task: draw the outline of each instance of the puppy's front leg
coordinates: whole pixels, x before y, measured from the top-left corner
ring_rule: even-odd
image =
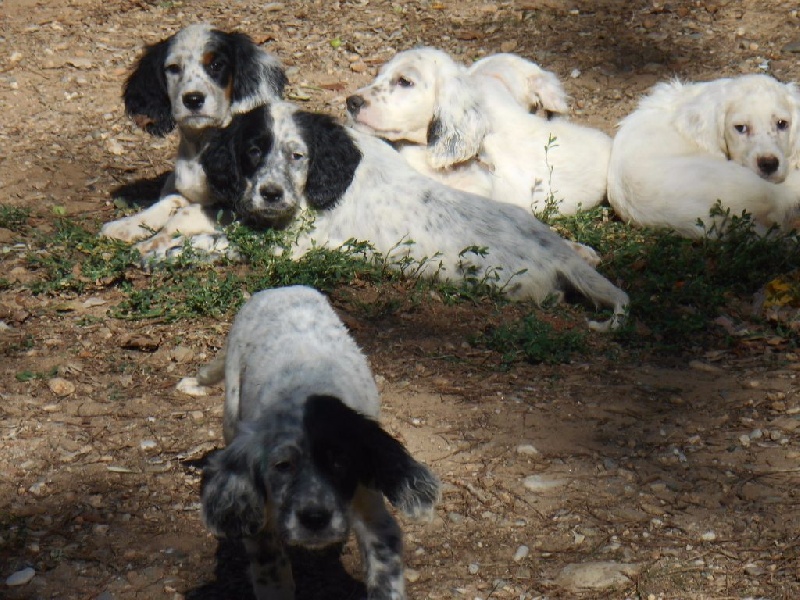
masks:
[[[375,490],[359,487],[354,498],[353,506],[355,519],[353,526],[359,545],[366,572],[366,584],[369,600],[405,600],[404,571],[402,556],[402,534],[399,525],[386,508],[382,494]]]
[[[161,198],[153,205],[133,215],[104,224],[100,232],[102,236],[126,242],[132,242],[152,235],[154,231],[162,228],[176,212],[189,205],[188,200],[179,194],[172,194]]]
[[[272,531],[267,530],[262,532],[256,537],[242,539],[250,561],[250,565],[253,588],[257,600],[295,600],[295,586],[292,574],[291,564],[280,541]]]

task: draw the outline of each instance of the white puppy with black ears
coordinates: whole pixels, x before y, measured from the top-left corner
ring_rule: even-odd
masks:
[[[218,131],[201,158],[212,190],[244,220],[263,227],[282,227],[310,218],[310,227],[299,231],[291,253],[297,258],[316,247],[338,248],[353,239],[368,242],[397,269],[410,260],[419,265],[418,274],[454,281],[484,281],[500,287],[509,297],[543,302],[552,297],[559,299],[572,290],[597,306],[614,310],[610,320],[590,324],[597,330],[619,327],[627,311],[628,296],[589,265],[572,246],[524,208],[453,189],[417,172],[386,141],[344,126],[328,115],[303,111],[287,102],[261,107],[234,118],[230,126]]]
[[[698,83],[669,82],[657,84],[633,113],[622,120],[614,140],[609,169],[608,199],[615,211],[626,221],[642,226],[672,229],[684,237],[695,238],[725,233],[726,217],[709,215],[717,202],[733,216],[751,215],[757,231],[763,234],[774,226],[785,231],[792,228],[800,210],[800,94],[795,85],[782,83],[769,76],[756,74]]]
[[[165,184],[158,202],[137,214],[104,224],[100,235],[128,242],[149,238],[137,246],[143,255],[179,234],[189,237],[200,234],[216,234],[214,199],[209,193],[204,172],[198,161],[210,131],[227,125],[233,116],[270,101],[281,98],[287,81],[284,71],[277,59],[257,46],[247,35],[237,32],[223,32],[205,23],[188,26],[164,40],[146,47],[125,84],[123,94],[126,112],[140,128],[155,136],[162,136],[177,128],[179,136],[179,147],[174,171]]]
[[[347,98],[347,109],[354,123],[362,129],[397,144],[403,154],[415,168],[453,187],[540,212],[553,208],[565,215],[596,206],[604,199],[611,140],[605,133],[561,118],[552,118],[528,112],[532,107],[548,114],[558,114],[566,111],[565,95],[555,76],[521,57],[501,55],[480,60],[469,70],[442,51],[434,48],[419,48],[399,53],[382,67],[374,81]]]
[[[204,472],[202,495],[204,523],[217,535],[242,539],[250,559],[253,587],[257,600],[293,600],[294,583],[285,545],[315,549],[346,541],[352,525],[362,552],[369,600],[405,600],[401,529],[385,507],[384,496],[404,513],[415,517],[429,515],[439,497],[439,481],[428,468],[414,460],[400,443],[378,425],[380,399],[368,362],[324,296],[310,287],[293,286],[266,290],[253,295],[236,316],[228,338],[225,360],[224,450],[213,456]]]

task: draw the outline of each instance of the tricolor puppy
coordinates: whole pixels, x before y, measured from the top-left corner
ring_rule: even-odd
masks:
[[[598,205],[605,198],[607,169],[611,140],[605,133],[561,118],[545,117],[566,112],[566,95],[555,75],[518,56],[503,54],[482,59],[468,69],[442,51],[432,48],[419,48],[399,53],[382,67],[374,81],[347,98],[347,109],[357,127],[396,144],[407,159],[420,171],[453,187],[541,212],[551,206],[564,215]],[[530,114],[531,109],[540,110],[541,114]]]
[[[695,238],[722,234],[727,223],[725,216],[709,216],[717,202],[734,217],[749,212],[758,232],[763,234],[774,226],[784,231],[794,228],[800,206],[800,94],[795,85],[782,83],[767,75],[757,74],[697,83],[670,82],[657,84],[633,112],[621,122],[613,144],[609,170],[608,199],[615,211],[625,220],[637,225],[671,229],[686,237]]]
[[[235,117],[230,126],[217,132],[201,158],[212,191],[240,216],[259,226],[282,227],[310,211],[313,225],[300,233],[292,252],[299,257],[315,246],[338,248],[352,239],[368,242],[392,264],[398,264],[409,257],[420,264],[420,273],[453,281],[479,279],[498,285],[511,297],[532,299],[539,302],[567,291],[576,291],[595,305],[613,309],[611,320],[593,325],[600,330],[615,326],[626,311],[629,297],[582,259],[570,245],[525,209],[451,188],[423,175],[411,167],[389,144],[375,137],[340,125],[331,116],[299,110],[290,103],[278,102]]]
[[[244,33],[224,33],[206,24],[193,24],[168,38],[146,48],[125,84],[123,94],[126,112],[141,129],[161,137],[176,128],[180,137],[175,169],[164,186],[159,202],[142,212],[104,225],[100,234],[129,242],[152,236],[155,230],[160,233],[138,245],[141,252],[146,253],[156,246],[170,244],[170,239],[179,233],[187,236],[216,233],[213,205],[215,201],[208,189],[204,173],[198,159],[212,130],[228,125],[233,116],[270,101],[281,98],[286,82],[284,70],[276,58],[261,49]]]
[[[258,600],[293,600],[294,584],[285,546],[320,548],[345,541],[352,525],[365,563],[368,599],[401,600],[405,599],[401,529],[385,507],[384,497],[409,516],[423,516],[431,512],[439,496],[439,480],[378,424],[379,395],[366,359],[322,294],[309,287],[294,286],[263,291],[253,295],[237,315],[228,338],[225,362],[224,436],[228,446],[213,457],[205,470],[202,492],[203,518],[216,535],[242,539],[250,558],[253,589]]]

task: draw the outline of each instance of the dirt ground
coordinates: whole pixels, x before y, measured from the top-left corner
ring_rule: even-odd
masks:
[[[332,298],[370,359],[384,393],[384,424],[442,477],[445,493],[433,523],[404,522],[409,597],[476,599],[792,599],[800,597],[800,384],[800,357],[785,340],[709,341],[668,357],[599,338],[596,353],[566,365],[501,368],[498,354],[469,345],[469,336],[510,315],[487,305],[428,303],[384,315],[363,315],[343,299],[371,294],[369,288],[338,291]],[[573,118],[612,132],[614,124],[652,83],[675,76],[698,80],[767,69],[781,80],[800,80],[800,17],[796,0],[520,0],[494,3],[474,1],[303,1],[0,0],[0,204],[33,208],[36,226],[44,228],[60,210],[94,228],[115,216],[111,190],[170,170],[177,139],[150,139],[125,118],[119,92],[139,49],[199,19],[246,32],[285,61],[292,99],[341,116],[346,93],[367,82],[393,53],[422,43],[440,46],[464,61],[498,51],[518,52],[557,72],[573,98]],[[200,522],[197,461],[221,443],[221,387],[200,398],[180,394],[174,384],[211,358],[224,339],[229,322],[210,319],[166,323],[121,321],[107,315],[122,293],[111,286],[76,297],[35,296],[23,285],[38,276],[25,265],[25,239],[0,228],[0,269],[13,285],[0,296],[0,417],[0,597],[86,599],[250,598],[239,549],[209,536]],[[339,559],[298,557],[298,598],[363,597],[359,561],[351,541]],[[23,586],[6,587],[5,578],[27,567],[35,569],[33,580]],[[58,377],[19,381],[19,372],[53,373]]]

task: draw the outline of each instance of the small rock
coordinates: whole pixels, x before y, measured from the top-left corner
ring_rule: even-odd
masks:
[[[526,489],[536,492],[540,492],[552,490],[564,486],[568,481],[564,479],[553,479],[540,475],[532,475],[527,477],[523,480],[523,484]]]
[[[689,362],[689,367],[695,370],[710,373],[720,373],[724,371],[720,368],[715,366],[698,360],[693,360]]]
[[[472,563],[468,565],[468,570],[471,575],[475,575],[478,573],[479,569],[479,565],[476,563]]]
[[[6,580],[6,586],[19,586],[24,585],[31,581],[35,575],[35,569],[28,567],[18,571],[9,576]]]
[[[46,492],[46,482],[40,481],[33,484],[28,488],[28,492],[36,496],[43,496]]]
[[[707,531],[701,535],[701,539],[704,541],[712,541],[716,540],[717,537],[715,532],[713,531]]]
[[[602,589],[616,587],[630,584],[631,580],[641,569],[641,565],[618,563],[611,561],[579,564],[570,564],[563,568],[556,578],[556,583],[561,587],[569,590],[576,591],[591,589]]]
[[[517,446],[515,450],[518,454],[531,456],[540,454],[537,448],[530,444],[522,444]]]
[[[520,545],[517,549],[514,555],[513,559],[516,563],[528,556],[529,550],[528,546],[524,545]]]
[[[796,40],[798,41],[791,42],[782,47],[782,52],[789,53],[800,53],[800,40]]]
[[[49,388],[56,396],[61,397],[69,396],[75,392],[76,388],[72,382],[60,377],[56,377],[48,380],[47,384]]]
[[[157,442],[153,440],[142,440],[140,443],[140,447],[142,450],[146,450],[155,448],[157,446]]]
[[[406,568],[405,571],[405,579],[411,583],[418,581],[420,576],[419,572],[414,569]]]

